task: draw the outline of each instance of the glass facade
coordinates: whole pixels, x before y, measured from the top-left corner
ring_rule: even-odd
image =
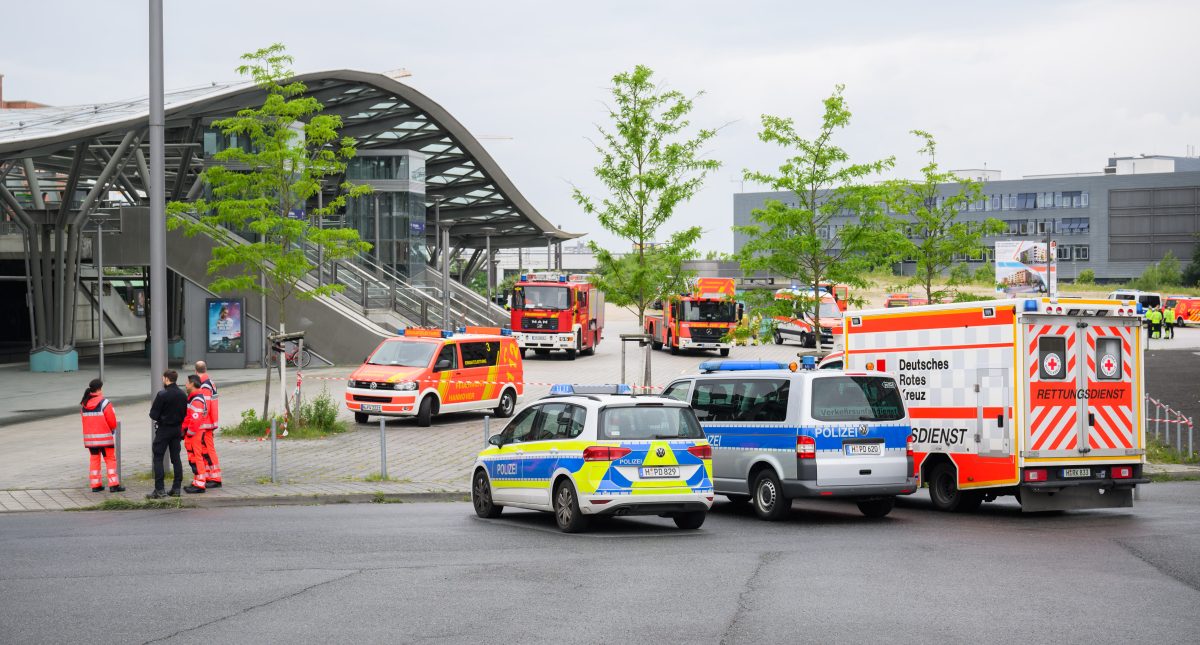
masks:
[[[348,201],[346,209],[347,226],[355,228],[362,239],[373,246],[367,255],[375,262],[393,268],[400,274],[411,280],[420,280],[429,259],[429,250],[426,243],[426,218],[424,172],[424,159],[422,155],[405,150],[371,150],[362,152],[348,162],[347,179],[352,182],[370,185],[374,192],[366,196]]]

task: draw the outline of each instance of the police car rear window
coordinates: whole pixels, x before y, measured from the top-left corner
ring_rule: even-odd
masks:
[[[599,417],[598,438],[612,440],[694,439],[704,438],[704,433],[690,408],[674,406],[621,406],[604,408]]]
[[[903,419],[904,411],[897,385],[892,378],[873,376],[839,376],[813,379],[811,414],[814,419],[822,421],[890,421]]]

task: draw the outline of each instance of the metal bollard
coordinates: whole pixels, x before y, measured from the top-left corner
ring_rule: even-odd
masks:
[[[490,445],[490,415],[484,415],[483,432],[483,445],[485,449]]]
[[[1175,432],[1176,442],[1176,452],[1182,454],[1182,416],[1178,411],[1174,411],[1176,416],[1176,428]]]
[[[271,481],[273,484],[277,483],[277,420],[273,418],[271,421],[270,429],[271,433]]]
[[[123,461],[122,450],[122,424],[118,421],[115,434],[115,451],[117,463],[117,478],[119,482],[123,481],[122,472]]]
[[[380,474],[381,480],[385,481],[388,479],[386,445],[385,418],[381,416],[379,420],[380,436]]]

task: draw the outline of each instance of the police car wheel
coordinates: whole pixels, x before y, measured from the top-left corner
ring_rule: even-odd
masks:
[[[355,412],[354,415],[355,422],[359,424],[363,424],[367,423],[369,419],[369,415],[365,413],[359,412]]]
[[[877,498],[876,499],[860,500],[856,504],[864,516],[871,518],[881,518],[886,516],[893,510],[895,503],[895,497]]]
[[[485,473],[481,470],[476,473],[472,488],[472,501],[476,514],[482,518],[495,518],[501,515],[503,510],[503,506],[496,505],[493,501],[490,488],[490,484]]]
[[[755,480],[753,501],[754,509],[759,518],[768,521],[777,521],[782,519],[789,513],[791,506],[790,500],[784,497],[781,482],[772,470],[768,469],[761,472]]]
[[[516,399],[515,395],[511,389],[506,389],[502,394],[498,407],[493,410],[497,418],[507,418],[511,417],[515,409]]]
[[[426,396],[421,402],[418,409],[417,420],[418,427],[430,427],[432,419],[433,413],[432,409],[433,405],[433,396]]]
[[[586,529],[589,520],[581,513],[575,493],[569,482],[563,481],[555,490],[553,501],[554,512],[557,525],[564,533],[577,533]]]
[[[703,524],[706,518],[707,513],[704,511],[688,512],[675,514],[672,518],[678,528],[686,530],[692,530],[700,528]]]

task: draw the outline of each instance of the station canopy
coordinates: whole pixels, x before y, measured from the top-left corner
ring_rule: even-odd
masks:
[[[530,204],[475,137],[444,108],[420,92],[384,74],[347,70],[307,73],[294,78],[308,86],[307,94],[323,103],[327,114],[339,114],[343,120],[342,135],[355,137],[361,150],[379,148],[416,150],[426,155],[426,188],[429,219],[433,217],[433,195],[441,195],[440,218],[450,225],[454,247],[481,248],[490,233],[493,248],[536,246],[580,237],[557,229]],[[41,182],[41,189],[91,187],[127,134],[136,133],[139,153],[148,143],[148,99],[63,107],[0,110],[0,182],[23,178],[26,159],[32,160],[36,173],[61,178],[58,187]],[[165,94],[166,190],[168,199],[177,200],[196,196],[199,190],[198,175],[203,169],[202,136],[213,120],[233,115],[237,110],[263,104],[264,92],[250,82],[206,85]],[[137,153],[121,166],[114,185],[133,204],[145,204],[148,156]]]

